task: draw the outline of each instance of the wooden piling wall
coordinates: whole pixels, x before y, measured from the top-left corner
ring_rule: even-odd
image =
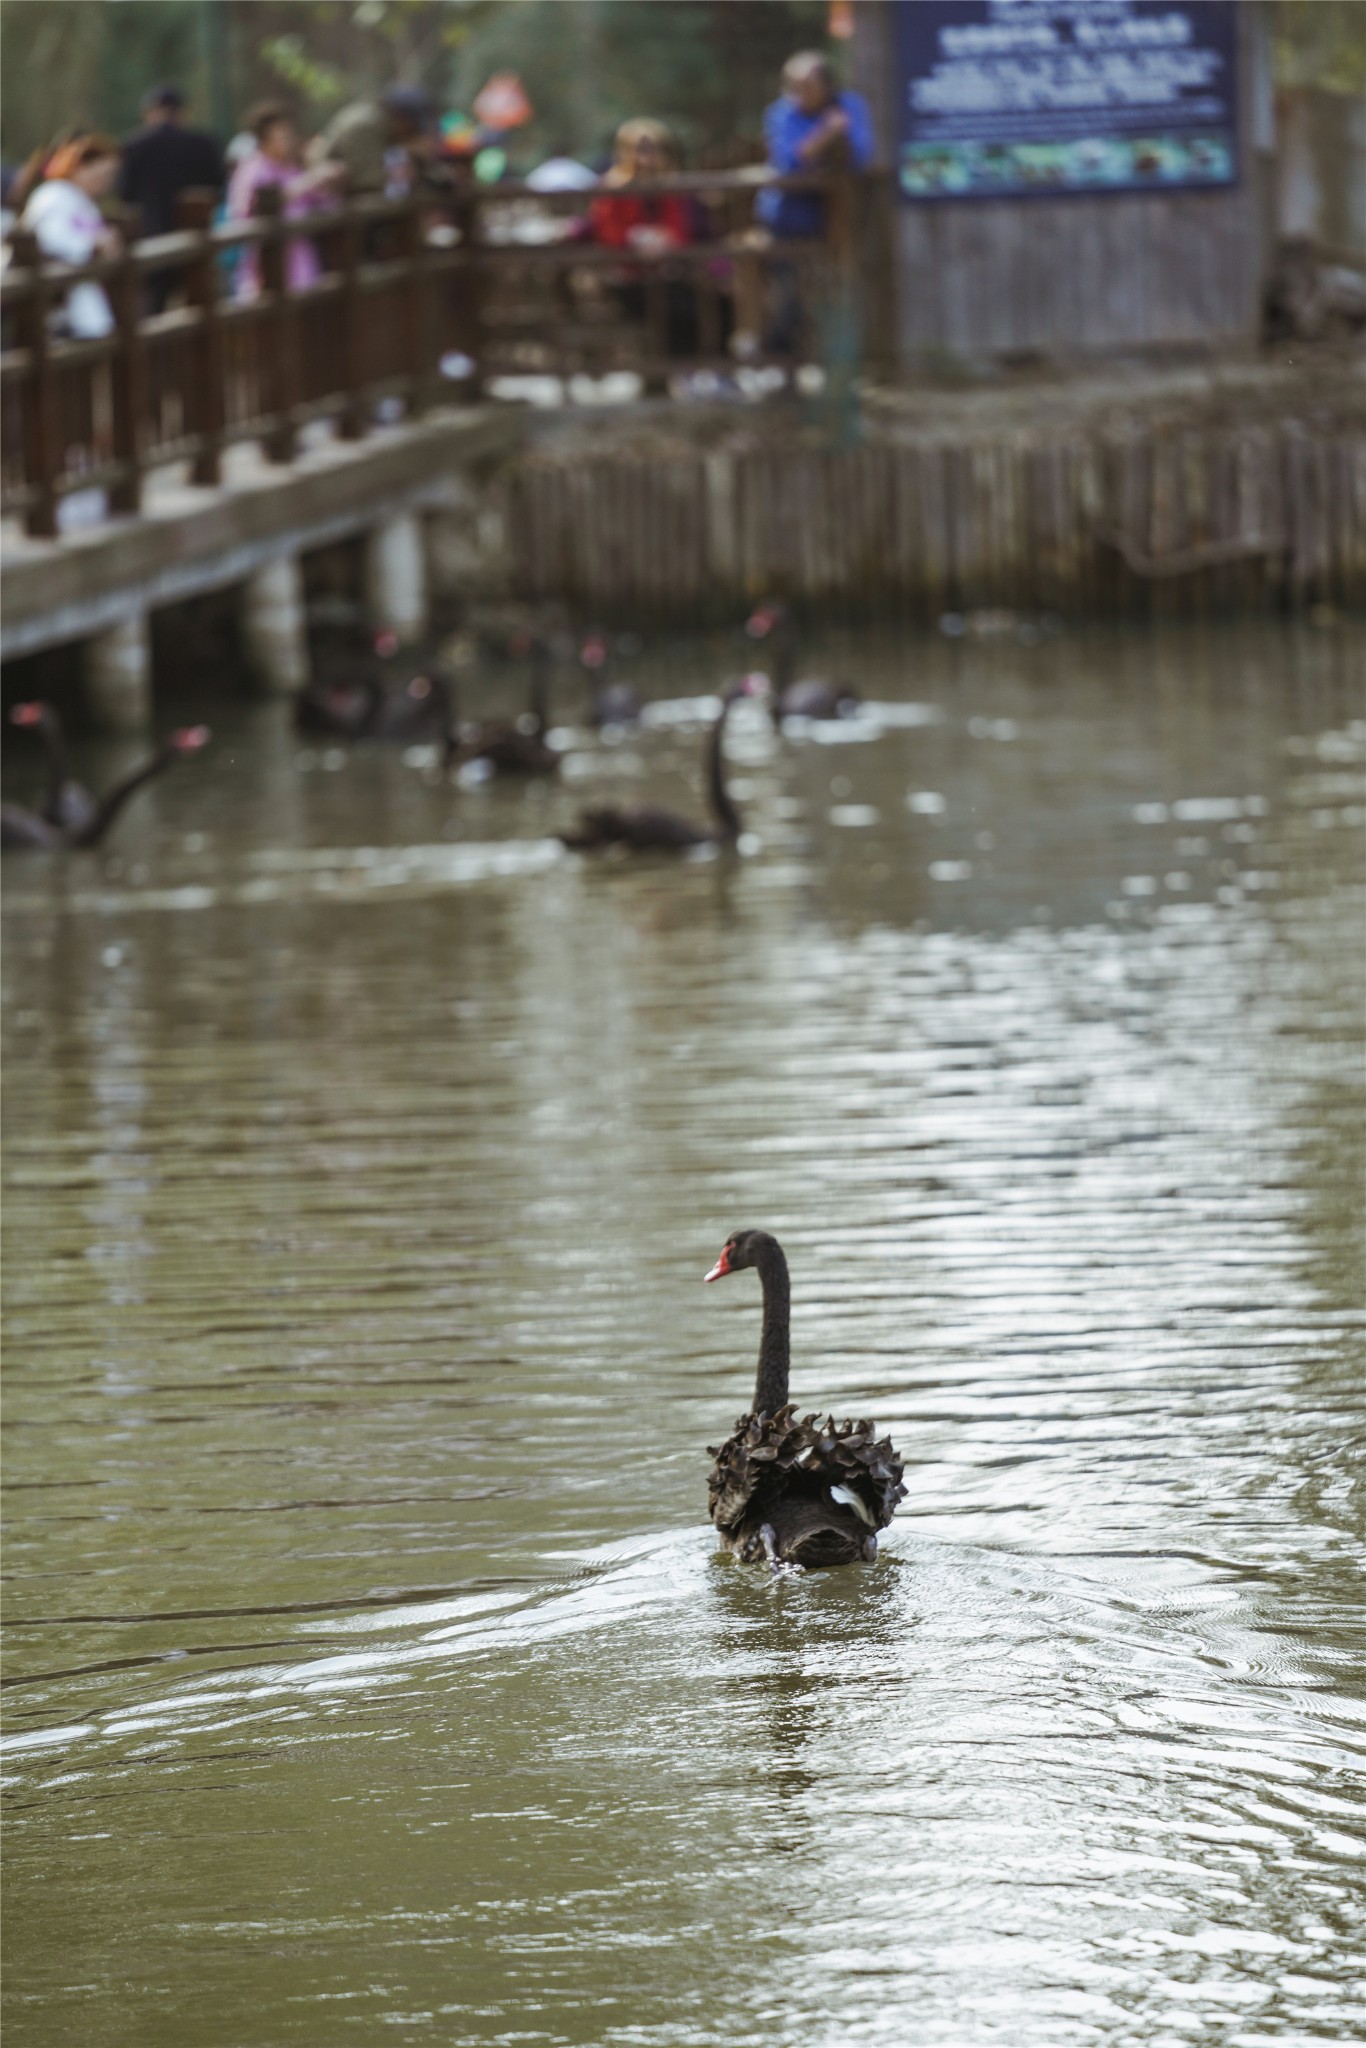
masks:
[[[686,622],[728,617],[749,600],[777,594],[837,613],[892,609],[928,621],[948,610],[1006,607],[1076,616],[1144,616],[1366,604],[1366,427],[1358,420],[1275,417],[1156,426],[1137,420],[1102,428],[867,435],[857,446],[840,448],[736,434],[731,444],[641,446],[605,427],[597,447],[546,441],[525,451],[503,477],[508,582],[521,598],[562,600],[591,615]]]

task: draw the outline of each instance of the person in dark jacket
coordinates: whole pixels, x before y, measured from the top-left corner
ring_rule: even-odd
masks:
[[[125,142],[117,186],[118,197],[139,212],[138,239],[170,233],[176,229],[176,202],[180,192],[198,188],[220,193],[225,182],[222,149],[209,133],[183,124],[184,96],[178,86],[166,82],[150,89],[142,101],[143,127]],[[149,276],[147,282],[152,311],[162,311],[176,274],[168,271]]]

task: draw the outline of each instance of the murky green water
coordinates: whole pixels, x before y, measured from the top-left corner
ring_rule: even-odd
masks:
[[[828,742],[772,739],[739,717],[731,750],[756,848],[740,861],[599,866],[557,854],[547,832],[598,779],[678,793],[698,745],[695,705],[600,757],[588,740],[566,792],[444,791],[396,753],[300,754],[277,707],[214,706],[215,751],[150,794],[105,857],[7,860],[7,2012],[13,2043],[245,2048],[363,2042],[1051,2048],[1345,2042],[1366,2031],[1366,1669],[1360,1629],[1363,1390],[1359,1251],[1362,765],[1359,640],[1262,626],[1251,632],[973,644],[830,643],[887,715]],[[706,1451],[746,1404],[758,1328],[757,1289],[699,1282],[737,1223],[776,1228],[795,1270],[796,1393],[893,1429],[911,1490],[876,1568],[781,1582],[716,1561],[704,1517]],[[643,666],[656,696],[709,688],[728,651],[672,649]]]

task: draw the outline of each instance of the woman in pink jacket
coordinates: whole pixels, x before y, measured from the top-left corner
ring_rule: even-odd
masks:
[[[227,211],[229,219],[252,218],[256,193],[268,185],[281,189],[284,216],[292,220],[331,206],[344,173],[341,166],[330,161],[305,169],[300,160],[297,132],[287,108],[277,103],[268,103],[255,110],[247,123],[258,145],[237,167],[228,186]],[[317,250],[311,239],[301,235],[289,239],[286,279],[289,290],[304,289],[316,282],[322,271]],[[253,299],[261,290],[259,249],[253,245],[245,250],[236,277],[236,297]]]

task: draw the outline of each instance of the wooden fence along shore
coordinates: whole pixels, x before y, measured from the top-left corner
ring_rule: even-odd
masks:
[[[504,481],[509,584],[528,597],[565,599],[591,613],[680,618],[727,615],[739,601],[774,593],[853,614],[872,606],[931,621],[944,612],[1001,606],[1082,615],[1136,615],[1366,603],[1366,430],[1284,417],[1271,423],[1056,431],[1048,428],[899,437],[871,425],[866,441],[849,449],[789,445],[637,452],[610,445],[600,453],[549,448],[524,454]]]

